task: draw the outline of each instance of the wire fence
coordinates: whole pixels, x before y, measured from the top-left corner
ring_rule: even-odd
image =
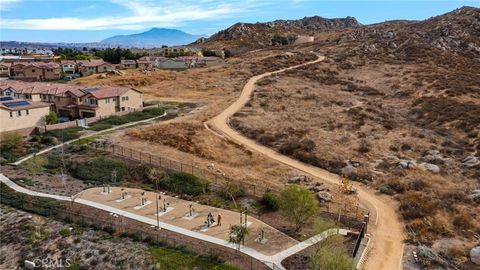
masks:
[[[281,191],[275,187],[269,187],[265,185],[256,183],[251,183],[241,180],[233,179],[227,176],[219,169],[212,168],[210,169],[201,168],[195,165],[181,162],[162,156],[155,155],[119,145],[104,145],[100,146],[96,144],[92,144],[93,148],[114,154],[115,155],[161,168],[169,172],[179,172],[188,173],[208,181],[212,184],[218,186],[225,183],[233,182],[239,185],[244,189],[246,193],[255,197],[261,197],[266,191]]]
[[[117,156],[161,168],[168,172],[179,172],[188,173],[200,178],[207,180],[210,184],[217,187],[227,183],[232,182],[242,187],[246,194],[260,199],[265,192],[273,192],[278,193],[282,190],[276,186],[269,186],[262,184],[248,182],[238,179],[233,179],[224,175],[223,171],[216,169],[209,169],[201,168],[195,165],[178,161],[162,156],[154,155],[116,144],[107,145],[107,144],[100,145],[95,143],[90,145],[94,149],[107,152]],[[353,205],[347,202],[330,202],[322,207],[322,211],[337,216],[343,216],[342,220],[348,221],[350,219],[356,221],[360,220],[369,213],[368,209],[363,208],[357,204]],[[360,225],[356,226],[348,226],[348,227],[359,231]],[[346,222],[347,225],[352,222]]]

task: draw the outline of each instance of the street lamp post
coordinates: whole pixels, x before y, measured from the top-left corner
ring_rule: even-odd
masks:
[[[156,197],[156,210],[157,226],[157,231],[159,228],[159,207],[158,202],[160,198],[161,200],[161,195],[158,195],[158,197]]]

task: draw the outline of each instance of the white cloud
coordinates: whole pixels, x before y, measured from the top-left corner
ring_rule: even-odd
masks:
[[[244,3],[238,3],[242,6],[235,6],[229,3],[220,3],[213,1],[204,1],[200,2],[196,1],[168,1],[162,2],[131,0],[112,0],[113,3],[125,7],[129,12],[124,15],[112,15],[93,18],[69,17],[44,18],[40,19],[26,19],[4,18],[0,21],[0,28],[9,29],[51,30],[93,30],[116,29],[128,29],[133,30],[142,29],[153,26],[160,27],[170,27],[178,25],[183,22],[209,19],[228,16],[243,11],[247,8]]]

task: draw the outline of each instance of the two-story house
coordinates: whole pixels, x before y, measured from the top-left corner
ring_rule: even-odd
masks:
[[[6,132],[17,130],[28,129],[27,134],[31,132],[35,126],[41,125],[45,125],[45,117],[50,111],[50,104],[39,101],[32,101],[21,99],[14,99],[10,97],[0,97],[0,134]]]
[[[11,66],[11,78],[15,80],[33,81],[56,80],[61,79],[61,69],[59,64],[55,63],[29,62],[21,62],[17,63],[13,63]]]
[[[82,76],[87,76],[93,74],[106,72],[115,70],[115,66],[112,64],[105,62],[102,60],[91,59],[93,60],[81,60],[77,61],[78,69]]]
[[[79,108],[79,113],[80,117],[106,116],[121,111],[134,111],[142,107],[143,107],[143,93],[135,89],[123,87],[101,87],[97,88],[85,88],[80,90],[87,94],[80,98],[81,100],[78,106]]]
[[[63,74],[67,75],[68,74],[73,74],[77,73],[77,65],[74,61],[68,60],[64,61],[60,61],[62,62],[60,63]]]
[[[125,69],[135,69],[137,66],[137,64],[135,60],[121,60],[120,67],[120,68]]]
[[[0,62],[0,77],[9,77],[10,75],[10,71],[11,63],[5,62]]]

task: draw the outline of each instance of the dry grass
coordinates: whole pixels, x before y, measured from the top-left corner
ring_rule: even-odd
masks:
[[[480,230],[478,215],[480,207],[466,198],[467,191],[478,188],[479,180],[478,168],[467,169],[460,164],[465,156],[480,153],[478,131],[479,123],[477,110],[480,103],[480,99],[470,91],[459,92],[453,97],[435,97],[431,85],[437,81],[426,82],[414,75],[429,69],[429,65],[406,63],[401,64],[351,57],[347,60],[340,57],[301,69],[291,70],[279,76],[271,76],[259,82],[252,99],[230,122],[233,126],[248,137],[302,161],[336,172],[346,165],[347,159],[361,162],[355,178],[372,179],[375,186],[388,185],[401,203],[401,212],[407,222],[416,230],[421,241],[430,244],[444,237],[454,235],[467,241]],[[428,149],[437,149],[451,160],[440,165],[441,173],[436,175],[419,169],[402,170],[397,168],[397,164],[388,162],[387,157],[393,155],[403,159],[419,160]],[[461,83],[458,79],[455,84],[446,85],[440,93],[454,90]],[[438,68],[437,72],[447,72],[448,76],[463,70]],[[470,87],[473,79],[465,80],[466,87]],[[306,141],[311,145],[306,148]]]

